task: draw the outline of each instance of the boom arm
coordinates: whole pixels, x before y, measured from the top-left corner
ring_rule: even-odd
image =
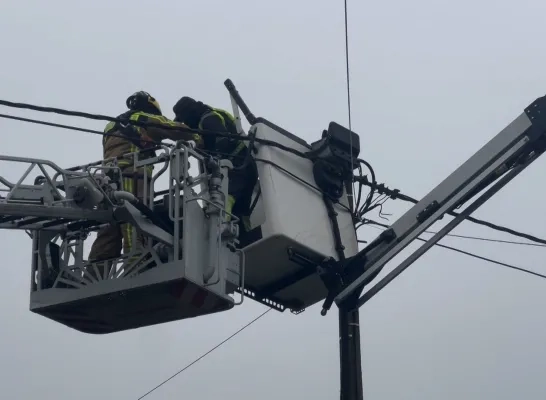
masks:
[[[353,258],[366,264],[365,272],[346,287],[335,298],[336,304],[340,305],[354,292],[361,288],[393,258],[435,222],[447,213],[451,213],[474,197],[489,186],[488,190],[472,202],[456,217],[374,286],[360,297],[357,304],[359,308],[370,299],[478,208],[540,156],[545,150],[546,116],[546,97],[541,97],[531,104],[525,111],[456,170],[447,178],[400,218],[386,231]]]

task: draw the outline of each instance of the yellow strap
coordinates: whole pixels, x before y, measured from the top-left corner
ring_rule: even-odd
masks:
[[[250,217],[248,216],[243,216],[242,219],[243,225],[245,229],[246,232],[249,232],[251,229],[251,224]]]
[[[121,167],[126,166],[130,166],[134,164],[133,160],[132,160],[123,159],[118,161],[118,166]],[[147,165],[149,166],[143,167],[141,167],[147,171],[150,176],[154,169],[154,165]],[[138,147],[137,147],[132,144],[131,143],[130,149],[130,153],[134,153],[139,152],[139,151]]]
[[[123,159],[123,160],[118,161],[117,165],[120,167],[123,166],[128,166],[133,165],[133,161]],[[153,165],[149,165],[145,167],[147,169],[152,170],[154,169],[154,167]],[[143,168],[144,168],[144,167],[140,167]]]
[[[212,110],[206,113],[202,116],[198,126],[198,129],[203,129],[202,125],[202,121],[207,117],[211,115],[215,115],[219,117],[221,120],[223,125],[225,126],[225,120],[222,114],[213,109]]]
[[[221,112],[218,111],[221,111],[228,115],[229,118],[235,123],[235,119],[231,114],[224,110],[216,109],[213,108],[210,112],[206,113],[201,119],[201,121],[198,126],[199,129],[203,129],[202,126],[202,120],[209,116],[213,114],[218,116],[221,120],[223,125],[225,126],[225,119]],[[240,152],[246,147],[244,142],[240,141],[238,146],[235,149],[230,155],[233,156],[237,155]],[[237,137],[240,135],[234,135],[233,136]]]
[[[221,115],[224,120],[223,115],[223,114],[227,115],[234,124],[235,122],[235,118],[232,114],[225,110],[217,108],[212,108],[212,110]]]
[[[236,148],[232,153],[233,156],[237,155],[240,152],[246,147],[245,143],[242,141],[241,140],[239,144]]]
[[[225,211],[228,213],[232,213],[233,208],[236,201],[236,199],[234,196],[230,195],[228,195],[228,199],[227,199]],[[226,221],[230,221],[231,219],[231,215],[227,214],[226,217]]]
[[[131,224],[127,223],[125,223],[123,228],[125,229],[126,235],[126,239],[127,243],[125,245],[129,251],[130,251],[132,247],[133,235],[133,228]],[[133,193],[133,180],[130,178],[123,178],[123,190],[128,192]]]

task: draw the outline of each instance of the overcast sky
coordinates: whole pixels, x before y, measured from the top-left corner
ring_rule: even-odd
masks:
[[[136,90],[147,90],[159,99],[167,116],[172,117],[172,105],[185,94],[220,107],[230,107],[223,81],[231,77],[255,114],[264,116],[309,141],[316,140],[331,120],[347,124],[344,52],[343,2],[320,0],[267,2],[247,0],[184,2],[1,0],[0,5],[0,98],[112,115],[125,111],[125,98]],[[385,2],[349,1],[349,11],[353,128],[361,136],[362,156],[373,164],[379,180],[414,197],[423,196],[523,111],[528,104],[546,92],[546,58],[544,48],[546,3],[538,0],[460,0],[397,0]],[[363,382],[366,400],[546,399],[546,315],[546,281],[435,247],[361,310]],[[5,399],[135,399],[254,318],[266,308],[249,300],[230,312],[106,336],[88,336],[28,312],[31,241],[23,232],[0,232],[3,256],[0,313],[0,391]],[[298,316],[271,312],[241,334],[146,398],[151,399],[300,399],[329,400],[339,397],[337,314],[335,308],[323,318],[318,305]],[[46,158],[66,167],[101,158],[101,137],[0,119],[1,154]],[[544,158],[539,160],[474,215],[546,238],[544,203]],[[443,243],[545,273],[544,249],[446,238]],[[104,123],[2,108],[0,112],[36,117],[102,130]],[[455,233],[510,239],[505,235],[465,223]],[[406,210],[406,205],[389,202],[385,211],[393,213],[391,223]],[[14,178],[15,168],[1,164],[0,174]],[[372,240],[378,231],[371,228],[362,231],[361,239]]]

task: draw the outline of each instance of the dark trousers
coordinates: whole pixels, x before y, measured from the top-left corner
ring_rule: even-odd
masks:
[[[247,220],[250,215],[250,209],[253,191],[258,178],[258,173],[256,163],[251,156],[243,169],[234,169],[229,172],[229,181],[228,194],[234,197],[235,201],[233,206],[232,213],[244,222]],[[247,149],[241,152],[240,156],[234,164],[234,167],[240,167],[243,163],[249,150]],[[243,223],[241,228],[245,228]]]
[[[122,249],[124,254],[129,253],[133,247],[133,239],[136,239],[136,247],[141,248],[143,244],[143,240],[142,236],[138,234],[135,228],[129,224],[111,224],[98,232],[97,237],[93,244],[88,257],[90,261],[99,261],[119,257]],[[122,177],[122,186],[123,190],[134,194],[137,198],[142,199],[143,189],[143,180],[138,178],[130,177]]]

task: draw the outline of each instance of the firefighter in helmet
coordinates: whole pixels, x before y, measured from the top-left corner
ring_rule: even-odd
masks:
[[[241,227],[245,232],[250,230],[249,216],[252,194],[258,178],[256,165],[245,142],[237,139],[238,134],[234,117],[227,111],[215,108],[186,96],[178,101],[173,108],[175,115],[175,121],[182,122],[191,128],[209,131],[229,133],[232,137],[220,137],[212,135],[202,135],[201,147],[210,154],[229,159],[234,164],[234,169],[230,171],[229,176],[228,197],[226,207],[226,211],[235,215],[242,221]]]
[[[155,152],[151,148],[157,146],[163,139],[180,140],[200,140],[199,136],[186,132],[169,129],[173,127],[188,128],[185,124],[172,121],[162,115],[160,106],[156,99],[145,91],[139,91],[128,97],[126,101],[128,111],[118,116],[118,119],[157,124],[156,126],[149,126],[145,127],[117,122],[109,122],[104,130],[103,145],[103,155],[104,159],[119,157],[129,153],[139,153],[139,158],[153,157]],[[98,261],[120,257],[123,243],[123,252],[127,253],[131,250],[134,238],[136,237],[136,247],[143,246],[143,239],[130,224],[112,224],[99,231],[90,251],[89,261]],[[144,174],[151,175],[152,167],[134,169],[133,160],[127,159],[119,159],[117,163],[122,175],[122,190],[129,192],[141,199],[143,195],[143,182]]]

